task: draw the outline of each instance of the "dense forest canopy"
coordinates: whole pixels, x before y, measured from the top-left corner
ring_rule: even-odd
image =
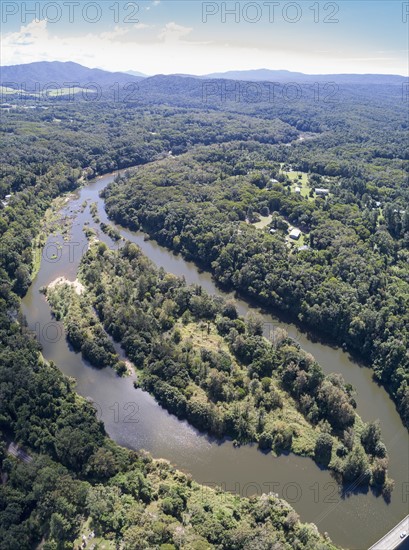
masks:
[[[256,441],[262,450],[290,451],[313,457],[318,463],[330,467],[344,482],[365,485],[369,483],[383,490],[388,499],[393,483],[387,479],[387,452],[380,438],[379,427],[364,424],[354,410],[356,406],[352,388],[338,375],[325,376],[312,356],[304,352],[282,330],[271,342],[262,336],[263,323],[256,317],[240,318],[233,302],[210,296],[199,287],[187,286],[183,280],[154,267],[137,246],[126,242],[120,252],[109,251],[106,245],[94,243],[81,262],[80,275],[87,292],[78,294],[72,286],[65,283],[49,287],[46,292],[54,314],[65,321],[67,340],[96,366],[112,366],[118,370],[117,359],[112,359],[112,344],[108,341],[103,328],[121,344],[138,371],[138,385],[152,392],[160,403],[180,418],[187,418],[193,425],[218,437],[228,435],[241,443]]]
[[[295,192],[284,166],[294,166],[288,159],[280,164],[280,152],[274,146],[250,142],[231,142],[226,144],[195,148],[175,159],[171,158],[139,170],[132,176],[122,178],[105,192],[107,211],[115,221],[133,228],[142,228],[160,242],[211,270],[220,283],[257,299],[260,303],[289,313],[313,331],[349,348],[371,364],[378,379],[386,385],[396,400],[404,422],[409,423],[408,357],[409,295],[408,263],[409,213],[405,207],[406,199],[381,203],[369,194],[368,189],[360,195],[353,195],[350,189],[351,178],[308,171],[307,197]],[[303,248],[294,247],[288,240],[288,226],[297,226],[303,233]],[[261,215],[272,217],[269,226],[262,231],[247,222],[257,220]],[[314,189],[328,186],[329,197],[316,196]],[[292,171],[309,169],[299,162]],[[358,181],[364,186],[364,175]],[[311,137],[306,143],[316,143]]]
[[[123,177],[105,193],[110,217],[135,229],[140,227],[167,246],[205,265],[222,284],[241,290],[267,306],[288,312],[317,333],[362,354],[394,397],[405,424],[409,421],[408,359],[409,253],[407,106],[402,100],[402,87],[394,84],[341,84],[334,98],[303,84],[300,98],[287,98],[278,87],[272,97],[271,86],[239,84],[231,94],[231,83],[214,79],[204,95],[203,81],[191,78],[159,76],[141,81],[133,98],[125,91],[115,98],[85,101],[79,93],[74,102],[60,96],[40,100],[19,94],[3,95],[0,155],[0,428],[2,432],[0,504],[1,548],[29,548],[45,539],[44,549],[72,548],[77,538],[90,524],[100,538],[128,548],[247,548],[253,546],[305,549],[334,548],[312,526],[301,524],[294,511],[273,496],[249,500],[210,492],[203,500],[200,486],[165,464],[118,447],[107,438],[91,404],[79,398],[72,385],[53,364],[43,361],[37,341],[29,337],[19,311],[20,299],[28,289],[34,268],[33,241],[38,234],[41,220],[53,199],[102,173],[138,165],[137,173]],[[261,352],[258,363],[252,355],[263,344],[236,320],[220,314],[212,320],[223,340],[235,329],[246,340],[232,339],[229,359],[261,373],[247,386],[242,372],[222,372],[227,357],[195,357],[208,365],[209,373],[195,379],[197,392],[207,392],[214,407],[231,399],[250,400],[265,409],[280,404],[271,388],[274,381]],[[310,449],[323,462],[344,461],[342,472],[351,479],[371,462],[368,480],[382,485],[386,468],[376,422],[362,428],[351,460],[346,458],[351,439],[335,441],[325,428]],[[296,413],[347,431],[353,408],[351,390],[335,377]],[[148,352],[157,354],[141,380],[160,399],[183,397],[196,425],[210,418],[192,403],[186,372],[174,373],[169,363],[169,380],[164,383],[154,365],[165,361],[160,346]],[[288,395],[297,402],[318,370],[302,364],[302,352],[291,348],[274,350],[276,367],[285,363],[281,354],[291,353],[294,365],[282,372]],[[287,431],[268,426],[255,437],[266,448],[289,444]],[[234,419],[234,409],[228,428],[237,439],[250,440],[258,425]],[[26,447],[34,460],[23,464],[5,452],[11,439]],[[322,404],[331,392],[337,393],[344,413],[345,426]],[[173,303],[167,303],[159,327],[170,331]],[[289,242],[289,225],[302,231],[302,243]],[[124,331],[123,322],[117,317],[106,330]],[[175,327],[171,353],[180,353]],[[317,197],[316,188],[328,188],[327,197]],[[269,219],[264,229],[254,225],[261,217]],[[143,359],[144,347],[128,350]],[[98,310],[105,327],[109,312]],[[103,348],[115,367],[112,350]],[[86,266],[83,277],[89,277],[93,266]]]

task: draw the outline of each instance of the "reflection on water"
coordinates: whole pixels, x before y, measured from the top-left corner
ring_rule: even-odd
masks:
[[[382,498],[376,497],[370,492],[344,497],[329,472],[320,470],[312,460],[292,455],[284,455],[278,458],[259,452],[254,444],[237,448],[229,441],[215,441],[163,410],[148,393],[133,388],[133,377],[120,378],[110,369],[98,370],[91,367],[70,349],[64,337],[62,325],[52,318],[49,307],[39,289],[61,275],[74,281],[81,255],[88,245],[83,230],[85,222],[98,231],[98,238],[113,248],[118,247],[94,223],[89,212],[89,204],[97,201],[100,221],[108,223],[107,216],[98,192],[114,179],[110,174],[97,180],[79,191],[76,197],[63,208],[65,212],[74,217],[70,240],[65,243],[61,237],[50,237],[48,244],[58,242],[62,248],[45,249],[40,270],[23,301],[23,307],[30,329],[35,330],[42,344],[45,358],[54,361],[65,374],[76,378],[78,392],[85,397],[92,399],[109,435],[120,444],[133,449],[147,449],[154,457],[167,459],[180,469],[190,473],[197,481],[212,486],[219,484],[225,489],[245,496],[271,491],[286,499],[296,510],[303,520],[314,522],[322,532],[327,531],[335,543],[353,549],[366,549],[408,513],[409,485],[408,481],[409,439],[392,402],[384,391],[372,381],[370,370],[352,362],[344,352],[312,341],[294,325],[281,322],[261,311],[267,330],[278,325],[283,327],[304,349],[313,354],[326,372],[338,372],[357,389],[358,412],[365,421],[380,418],[383,437],[390,453],[390,475],[396,483],[391,503],[387,505]],[[208,273],[199,272],[195,265],[168,251],[139,232],[135,233],[118,227],[125,238],[139,245],[145,254],[157,265],[174,274],[185,277],[188,283],[199,284],[210,293],[227,295],[216,287]],[[240,314],[245,315],[251,308],[244,300],[236,299]],[[88,201],[88,206],[82,210],[83,201]]]

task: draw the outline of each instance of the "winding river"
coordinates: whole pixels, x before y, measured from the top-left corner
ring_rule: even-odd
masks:
[[[113,173],[96,180],[81,189],[63,206],[62,213],[74,217],[69,243],[60,236],[50,236],[43,251],[40,270],[23,301],[23,310],[30,329],[36,332],[43,347],[43,354],[46,359],[54,361],[65,374],[76,379],[78,393],[93,400],[108,433],[118,444],[134,449],[146,449],[156,458],[165,458],[178,468],[191,474],[196,481],[212,486],[219,484],[225,489],[244,496],[271,491],[286,499],[300,515],[302,520],[315,523],[322,532],[327,532],[335,543],[350,549],[366,549],[409,513],[409,438],[392,402],[384,390],[373,382],[370,370],[352,361],[344,351],[312,341],[294,325],[284,323],[263,312],[266,330],[273,330],[273,326],[281,326],[309,352],[314,355],[326,373],[338,372],[357,389],[358,412],[365,421],[380,418],[383,436],[390,455],[390,475],[395,481],[395,487],[390,504],[369,491],[341,495],[338,487],[328,471],[319,469],[312,460],[290,454],[277,457],[259,452],[254,444],[235,448],[231,441],[217,441],[199,432],[162,409],[148,393],[133,388],[133,377],[118,378],[112,369],[97,370],[82,360],[80,355],[73,352],[65,340],[62,325],[54,320],[40,288],[62,275],[74,281],[80,259],[88,244],[83,229],[85,223],[98,231],[98,238],[112,247],[118,247],[99,228],[90,215],[89,204],[97,202],[100,221],[108,223],[103,201],[98,193],[115,178]],[[146,238],[143,233],[130,231],[116,226],[124,238],[136,243],[151,260],[168,271],[184,277],[188,283],[199,284],[212,294],[225,294],[217,288],[208,273],[199,272],[196,266]],[[253,308],[243,300],[236,299],[240,313],[245,314]],[[81,207],[88,200],[86,208]]]

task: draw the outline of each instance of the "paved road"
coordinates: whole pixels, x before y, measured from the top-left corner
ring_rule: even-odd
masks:
[[[368,550],[393,550],[396,548],[407,539],[409,539],[409,514],[398,524],[381,539]],[[405,539],[401,539],[400,535],[405,530],[407,534]]]

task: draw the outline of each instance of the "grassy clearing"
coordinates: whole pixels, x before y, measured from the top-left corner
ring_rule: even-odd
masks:
[[[291,182],[291,190],[294,194],[296,186],[300,187],[301,191],[300,195],[305,198],[309,200],[314,200],[313,197],[310,197],[310,188],[308,183],[309,181],[307,173],[299,171],[283,171],[282,168],[284,164],[281,162],[281,169],[282,173],[288,177]]]
[[[95,534],[91,526],[91,518],[87,518],[83,523],[80,529],[80,533],[76,540],[75,540],[73,544],[73,548],[82,548],[81,544],[85,540],[87,544],[86,549],[94,546],[94,550],[115,550],[117,546],[115,541],[100,537],[96,536],[90,536],[91,534],[95,535]],[[87,537],[84,540],[83,537]]]
[[[6,86],[0,86],[0,94],[3,95],[15,95],[19,93],[20,93],[20,91]]]
[[[37,98],[41,97],[43,100],[47,97],[54,97],[69,96],[85,92],[88,94],[93,94],[92,90],[87,90],[83,88],[79,87],[66,88],[58,88],[40,91],[33,91],[21,89],[16,89],[5,86],[0,86],[0,94],[5,95],[18,95],[16,94]]]
[[[294,433],[292,449],[296,454],[313,457],[315,445],[319,433],[317,429],[307,422],[303,415],[298,410],[294,399],[281,389],[278,379],[272,377],[272,386],[282,400],[282,407],[275,409],[266,415],[265,422],[265,430],[274,431],[277,427],[285,425]],[[229,355],[233,368],[243,376],[247,376],[247,370],[245,366],[239,364],[230,351],[227,342],[218,332],[214,323],[200,323],[192,322],[185,325],[178,323],[177,327],[181,333],[182,339],[179,345],[181,349],[186,349],[186,343],[196,350],[206,349],[214,352],[223,351]],[[209,401],[204,390],[194,384],[191,385],[198,400]],[[243,404],[252,399],[251,394],[243,400]],[[273,449],[272,454],[275,454]]]
[[[272,219],[272,215],[271,214],[268,216],[260,216],[260,221],[257,222],[253,224],[255,228],[262,229],[266,227],[271,223]]]
[[[92,90],[89,91],[83,88],[79,87],[74,87],[72,88],[67,88],[51,89],[47,92],[47,96],[53,97],[57,97],[76,94],[80,93],[85,92],[92,94]]]
[[[180,331],[182,337],[181,344],[182,348],[186,342],[189,340],[195,349],[207,349],[215,352],[221,350],[231,355],[228,346],[225,340],[218,332],[213,322],[206,323],[206,322],[197,323],[193,322],[186,325],[179,321],[176,326]],[[235,365],[236,363],[235,359],[231,356],[232,361]]]
[[[279,378],[273,374],[271,381],[271,390],[279,395],[282,405],[266,414],[264,431],[271,432],[287,427],[293,435],[291,450],[296,454],[313,458],[316,441],[321,432],[319,426],[315,426],[308,422],[301,412],[299,412],[296,401],[287,392],[282,389]],[[179,321],[175,327],[181,333],[180,350],[189,347],[197,351],[203,349],[218,352],[222,351],[228,354],[232,364],[232,368],[239,376],[247,377],[247,368],[239,363],[231,352],[226,341],[218,332],[213,322],[191,322],[185,325]],[[193,383],[190,387],[196,401],[208,402],[208,397],[203,389]],[[360,435],[364,426],[362,419],[356,414],[355,429],[355,438],[356,444],[360,444]],[[330,467],[334,467],[340,461],[336,454],[336,443],[333,448],[331,463]],[[246,402],[252,403],[252,397],[250,393],[240,403],[245,406]],[[271,453],[276,456],[276,452],[272,448]]]

